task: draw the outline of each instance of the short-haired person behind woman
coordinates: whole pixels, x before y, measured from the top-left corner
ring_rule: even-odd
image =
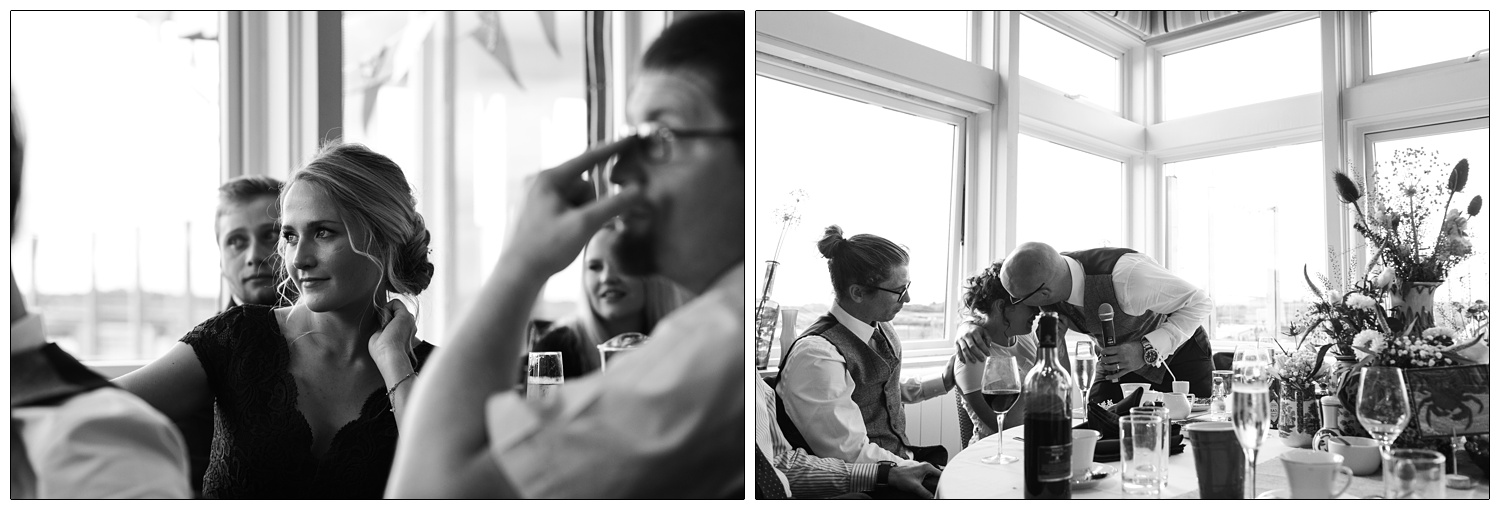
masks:
[[[298,285],[301,294],[292,306],[277,308],[249,305],[233,308],[199,325],[163,357],[117,381],[172,418],[212,400],[218,408],[212,459],[203,481],[205,498],[381,498],[395,451],[399,420],[415,377],[433,346],[415,339],[415,319],[400,301],[387,301],[389,292],[414,297],[429,285],[434,268],[427,260],[429,235],[401,169],[393,161],[358,144],[330,143],[306,167],[294,173],[280,197],[281,251],[287,273],[282,285]]]
[[[841,227],[829,226],[816,246],[827,260],[836,298],[830,309],[794,341],[780,366],[780,381],[775,389],[785,416],[781,429],[795,447],[805,447],[814,455],[852,462],[892,462],[903,467],[925,462],[939,466],[947,464],[947,453],[941,446],[915,447],[906,439],[904,403],[915,403],[941,395],[952,385],[944,378],[900,380],[901,345],[890,322],[910,299],[907,250],[882,237],[861,233],[845,240]]]
[[[990,354],[1005,354],[1015,358],[1018,371],[1017,382],[1023,382],[1026,375],[1034,366],[1038,358],[1038,341],[1033,331],[1033,322],[1041,310],[1036,307],[1011,303],[1011,296],[999,282],[1003,262],[995,262],[968,280],[962,301],[971,318],[966,327],[960,329],[955,377],[961,398],[960,402],[974,424],[972,438],[969,444],[1001,430],[1021,424],[1024,417],[1025,395],[1016,401],[1003,424],[997,424],[997,417],[984,398],[982,388],[986,359]],[[1071,368],[1066,348],[1059,348],[1059,360],[1065,366]],[[1080,394],[1075,396],[1075,402],[1082,402]]]
[[[683,303],[682,294],[675,285],[659,276],[636,277],[623,274],[611,254],[611,247],[619,234],[612,221],[595,234],[583,252],[582,288],[585,299],[575,317],[554,327],[541,337],[532,348],[533,352],[561,351],[565,381],[600,370],[601,362],[599,345],[621,334],[633,332],[645,334],[653,330],[659,320]]]

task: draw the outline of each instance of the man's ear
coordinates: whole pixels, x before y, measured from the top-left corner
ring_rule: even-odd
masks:
[[[862,303],[866,296],[866,289],[861,285],[850,285],[847,290],[846,294],[850,297],[850,299],[856,303]]]

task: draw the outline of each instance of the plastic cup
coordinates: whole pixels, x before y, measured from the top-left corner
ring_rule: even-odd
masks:
[[[1187,425],[1184,429],[1192,446],[1193,456],[1201,499],[1244,499],[1245,460],[1243,451],[1234,432],[1233,424],[1229,422],[1201,422]]]

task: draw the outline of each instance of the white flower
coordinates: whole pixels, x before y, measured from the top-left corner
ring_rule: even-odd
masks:
[[[1373,298],[1360,294],[1350,294],[1346,299],[1346,305],[1355,308],[1374,310],[1376,303]]]
[[[1439,337],[1457,338],[1457,333],[1452,329],[1444,327],[1434,327],[1426,329],[1422,332],[1422,336],[1429,339]],[[1435,347],[1430,345],[1424,347],[1433,347],[1435,351]]]
[[[1388,287],[1394,281],[1394,272],[1393,268],[1386,267],[1375,280],[1375,285],[1377,289],[1382,289]]]
[[[1378,336],[1370,341],[1370,345],[1369,349],[1375,352],[1381,352],[1385,350],[1387,345],[1386,339],[1382,336]]]
[[[1372,346],[1376,340],[1382,340],[1383,344],[1383,337],[1380,332],[1372,330],[1363,330],[1355,336],[1353,341],[1354,345],[1362,347],[1367,347],[1373,350],[1380,350],[1370,346]]]

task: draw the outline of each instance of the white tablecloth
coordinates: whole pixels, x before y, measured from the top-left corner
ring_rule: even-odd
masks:
[[[981,463],[982,459],[995,453],[998,438],[1005,438],[1004,452],[1019,459],[1023,457],[1022,442],[1013,438],[1022,436],[1022,427],[1014,427],[999,434],[989,436],[969,446],[949,462],[940,479],[936,495],[939,499],[1024,499],[1024,461],[1001,465]],[[1189,443],[1181,454],[1170,456],[1168,462],[1168,480],[1160,499],[1169,499],[1183,496],[1198,489],[1192,448]],[[1123,499],[1120,476],[1117,472],[1089,489],[1073,489],[1072,499]],[[1283,470],[1277,457],[1292,448],[1284,445],[1279,438],[1271,437],[1263,445],[1258,456],[1259,470],[1263,472],[1268,469]],[[1484,483],[1475,490],[1446,490],[1449,499],[1487,499],[1489,495],[1488,484]],[[1258,493],[1287,487],[1263,483],[1255,487]],[[1364,497],[1378,494],[1354,494],[1352,489],[1345,497]],[[1123,466],[1119,460],[1108,464],[1119,470]],[[1364,478],[1379,480],[1378,473]],[[1278,478],[1284,479],[1284,473],[1278,472]]]

